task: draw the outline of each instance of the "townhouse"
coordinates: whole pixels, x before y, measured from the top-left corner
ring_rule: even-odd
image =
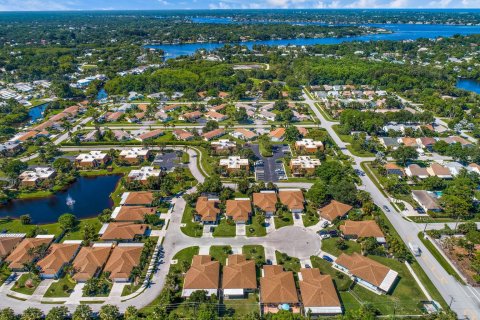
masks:
[[[293,176],[303,176],[306,174],[313,174],[315,171],[317,167],[321,165],[321,163],[319,159],[312,158],[309,156],[300,156],[296,158],[292,158],[289,165],[291,172]]]
[[[73,261],[72,265],[73,269],[72,271],[73,275],[72,278],[79,283],[88,281],[88,280],[96,277],[100,274],[108,259],[112,250],[113,243],[95,243],[89,247],[82,247],[77,255]]]
[[[137,181],[143,184],[146,184],[151,177],[155,178],[159,178],[161,173],[161,169],[156,169],[152,166],[144,166],[139,169],[131,170],[127,177],[127,182]]]
[[[192,140],[195,136],[191,133],[185,130],[181,129],[174,129],[172,133],[177,140],[187,141]]]
[[[207,255],[197,255],[193,257],[191,266],[185,275],[182,293],[182,297],[189,297],[194,292],[198,290],[202,290],[206,292],[207,296],[211,296],[213,294],[218,295],[219,284],[220,280],[220,262],[212,260],[211,256]]]
[[[225,159],[220,159],[219,165],[224,168],[227,172],[234,172],[243,170],[245,171],[249,171],[249,161],[248,159],[244,159],[238,156],[231,156]]]
[[[23,172],[19,175],[20,185],[22,186],[29,187],[33,187],[37,186],[42,182],[48,179],[53,179],[56,175],[56,171],[49,167],[37,167]]]
[[[324,148],[324,144],[320,141],[315,141],[312,139],[303,139],[295,142],[295,148],[298,152],[305,153],[315,153],[319,150],[323,150]]]
[[[194,112],[189,112],[181,115],[177,118],[182,121],[192,122],[202,117],[202,113],[199,111],[192,111]]]
[[[164,134],[163,130],[159,129],[158,129],[143,133],[137,136],[136,139],[137,140],[141,142],[142,142],[157,138],[158,137],[164,135]]]
[[[126,150],[122,150],[119,155],[119,160],[126,162],[130,164],[138,164],[142,162],[146,161],[150,158],[151,154],[150,150],[149,149],[141,148],[134,148]]]
[[[104,271],[109,274],[109,279],[115,282],[128,282],[130,279],[132,270],[139,265],[143,249],[143,243],[121,243],[115,246],[105,266]]]
[[[0,262],[4,262],[3,261],[15,248],[20,242],[22,242],[26,235],[27,234],[21,233],[3,233],[1,234],[0,235]]]
[[[153,192],[143,191],[139,191],[137,192],[127,192],[123,193],[121,198],[120,205],[125,206],[151,206],[154,200],[154,197]]]
[[[117,241],[130,242],[142,237],[146,235],[149,229],[149,226],[145,224],[139,224],[131,222],[111,222],[103,225],[98,234],[101,240],[108,241]]]
[[[65,266],[71,262],[78,252],[81,246],[82,240],[68,240],[61,243],[54,243],[49,247],[47,255],[37,263],[37,265],[40,271],[40,276],[44,278],[53,279],[51,278],[57,279],[62,273]]]
[[[226,261],[226,264],[223,269],[222,284],[223,295],[225,299],[245,298],[248,293],[254,292],[257,288],[256,270],[255,261],[251,260],[247,260],[245,255],[237,254],[229,255]]]
[[[319,268],[302,268],[298,274],[299,280],[300,292],[302,303],[304,310],[303,310],[306,315],[310,314],[314,316],[330,316],[340,314],[342,313],[342,307],[336,290],[330,275],[322,275]]]
[[[339,219],[344,218],[353,207],[350,205],[340,202],[336,200],[332,200],[329,204],[323,207],[318,210],[319,215],[324,219],[332,223],[335,219]]]
[[[5,260],[11,270],[16,271],[20,271],[24,269],[24,264],[31,262],[36,262],[37,256],[34,252],[41,249],[46,249],[52,242],[54,238],[54,235],[38,235],[34,238],[26,238],[21,241],[11,252]]]
[[[144,222],[147,215],[152,215],[156,214],[157,208],[155,207],[133,206],[119,206],[121,207],[116,207],[113,211],[111,215],[111,219],[115,221],[122,222]]]
[[[100,151],[91,151],[88,153],[82,153],[78,155],[75,159],[75,163],[77,167],[86,168],[95,168],[106,164],[110,161],[110,157],[107,154]]]
[[[294,279],[293,272],[289,271],[284,271],[283,267],[279,265],[264,265],[262,271],[262,277],[260,280],[260,302],[263,314],[272,313],[277,313],[279,310],[279,305],[286,307],[294,313],[300,313],[300,303]]]
[[[222,136],[226,134],[225,130],[221,128],[219,128],[202,134],[202,138],[206,141],[210,141],[211,140]]]
[[[222,114],[216,111],[212,110],[209,110],[205,115],[206,119],[215,121],[219,122],[224,121],[228,119],[228,115]]]

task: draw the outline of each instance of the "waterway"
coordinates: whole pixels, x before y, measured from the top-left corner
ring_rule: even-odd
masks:
[[[476,34],[480,34],[480,26],[464,26],[442,25],[426,25],[404,24],[368,24],[367,26],[382,28],[392,32],[390,33],[374,34],[350,37],[332,37],[309,39],[304,38],[276,40],[254,41],[241,42],[240,44],[251,48],[255,45],[261,45],[276,46],[287,45],[308,46],[320,44],[337,44],[345,42],[360,41],[373,41],[390,40],[394,41],[411,40],[422,38],[450,37],[457,34],[463,35]],[[201,49],[212,50],[223,47],[226,43],[193,43],[189,44],[151,45],[145,46],[148,48],[162,49],[165,53],[167,58],[174,58],[183,55],[190,55]],[[200,22],[208,22],[204,17]]]
[[[473,92],[479,94],[480,94],[480,82],[475,80],[469,79],[459,79],[457,82],[456,86],[457,88]]]
[[[80,177],[65,191],[59,192],[54,195],[48,197],[32,199],[19,199],[11,201],[7,204],[0,207],[0,217],[7,217],[17,218],[25,214],[29,214],[34,224],[42,224],[56,222],[59,216],[65,213],[72,213],[79,219],[97,216],[104,209],[113,207],[113,202],[110,197],[121,177],[118,175],[106,175],[95,177]],[[71,206],[67,205],[67,199],[70,197],[76,202]]]

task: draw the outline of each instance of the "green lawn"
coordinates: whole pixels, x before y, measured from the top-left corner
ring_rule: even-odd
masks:
[[[28,295],[32,295],[38,286],[40,282],[38,278],[33,277],[32,280],[33,280],[32,285],[31,287],[26,287],[25,284],[27,280],[31,278],[30,274],[26,273],[21,276],[18,279],[15,283],[15,284],[12,288],[13,291],[24,294]]]
[[[214,260],[219,261],[223,266],[224,264],[225,266],[228,255],[232,254],[232,250],[231,246],[211,246],[210,249],[210,254]]]
[[[236,318],[242,318],[255,311],[259,312],[258,298],[256,294],[250,293],[246,299],[230,299],[232,300],[226,299],[224,301],[225,311],[223,316],[232,316]]]
[[[37,190],[35,191],[24,191],[17,194],[16,198],[19,199],[27,199],[42,198],[50,196],[54,194],[52,191],[48,190]]]
[[[251,223],[246,226],[246,235],[250,237],[262,237],[266,236],[266,229],[264,220],[263,218],[261,222],[258,220],[256,215],[254,215],[251,219]]]
[[[100,229],[102,225],[102,223],[97,219],[99,218],[92,218],[88,219],[80,220],[78,225],[72,230],[67,232],[64,237],[63,240],[83,240],[84,230],[86,225],[94,225],[97,233]]]
[[[12,233],[28,233],[34,230],[37,227],[33,224],[29,225],[24,225],[17,219],[0,219],[0,229],[4,229]],[[56,223],[49,224],[39,225],[39,229],[40,233],[45,234],[53,234],[58,237],[62,232],[59,224]]]
[[[339,238],[330,238],[322,240],[321,245],[322,250],[335,256],[338,257],[342,252],[347,254],[351,254],[355,252],[360,253],[361,253],[361,245],[358,243],[354,241],[350,240],[345,240],[345,245],[346,243],[347,247],[345,250],[341,250],[337,248],[336,244]]]
[[[276,258],[277,262],[277,264],[283,265],[284,269],[287,271],[292,271],[297,272],[299,271],[301,267],[299,259],[295,257],[290,257],[288,256],[289,255],[283,254],[279,251],[275,251]]]
[[[338,291],[342,292],[343,291],[347,291],[352,284],[352,280],[347,276],[338,271],[333,268],[331,263],[317,256],[312,256],[311,258],[312,266],[315,268],[319,268],[322,274],[326,274],[331,276],[333,280]]]
[[[307,227],[315,225],[319,222],[319,215],[315,212],[307,212],[307,213],[302,215],[302,218],[304,226]]]
[[[52,283],[45,294],[44,297],[69,297],[73,290],[76,284],[76,282],[68,276],[66,276],[62,278],[57,282]]]
[[[293,216],[291,212],[284,212],[281,217],[277,214],[274,218],[274,220],[275,228],[277,229],[294,224],[293,220]]]
[[[244,245],[242,249],[242,253],[245,255],[248,260],[255,260],[257,264],[258,263],[265,264],[265,251],[263,246],[259,245]]]
[[[0,285],[2,285],[5,281],[11,274],[11,270],[8,268],[6,264],[3,264],[0,268]]]
[[[182,223],[186,225],[185,226],[181,228],[182,232],[188,236],[193,237],[201,237],[203,233],[203,227],[204,226],[197,222],[193,222],[193,215],[194,209],[188,205],[185,208],[182,218]]]
[[[177,264],[172,264],[170,268],[170,272],[176,272],[174,271],[182,272],[181,268],[183,263],[188,264],[188,268],[190,266],[192,261],[193,257],[194,256],[199,254],[199,247],[197,246],[193,246],[195,247],[190,247],[183,249],[179,251],[174,255],[173,260],[177,260]]]
[[[222,218],[219,223],[215,228],[213,234],[214,237],[235,237],[236,233],[236,226],[234,221],[229,219],[223,218]]]

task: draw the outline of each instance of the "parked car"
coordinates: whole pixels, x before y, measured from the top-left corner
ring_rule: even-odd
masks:
[[[390,212],[390,209],[387,207],[389,206],[383,205],[383,209],[387,212]]]
[[[322,240],[323,239],[327,239],[330,238],[330,234],[326,233],[328,234],[324,234],[320,236]]]
[[[323,255],[322,258],[327,261],[333,263],[334,261],[332,258],[326,255]]]
[[[325,220],[321,223],[321,227],[324,228],[326,228],[329,224],[330,223],[326,220]]]

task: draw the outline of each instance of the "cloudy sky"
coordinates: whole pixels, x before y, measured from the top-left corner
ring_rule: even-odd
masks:
[[[88,10],[135,9],[139,10],[152,9],[238,9],[273,8],[480,8],[480,0],[259,0],[255,1],[235,0],[0,0],[0,11],[51,10]]]

